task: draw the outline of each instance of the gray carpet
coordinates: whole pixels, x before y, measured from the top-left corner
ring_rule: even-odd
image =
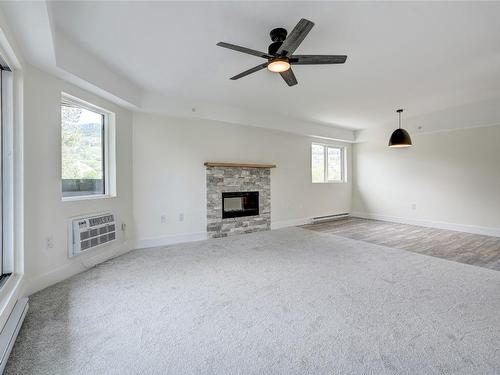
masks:
[[[131,252],[33,295],[30,309],[7,366],[5,374],[363,374],[500,374],[500,272],[298,228],[279,230]]]

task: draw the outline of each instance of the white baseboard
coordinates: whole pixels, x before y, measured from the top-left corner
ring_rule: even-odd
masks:
[[[271,225],[271,229],[278,229],[287,227],[298,226],[308,224],[312,223],[311,222],[311,218],[300,218],[296,219],[287,220],[272,222]]]
[[[441,229],[457,231],[475,234],[485,235],[489,236],[500,237],[500,228],[487,227],[443,222],[399,217],[362,212],[352,212],[349,216],[355,217],[378,220],[413,225]]]
[[[135,248],[137,249],[157,247],[164,246],[172,244],[182,243],[205,240],[208,238],[207,232],[196,232],[194,233],[176,234],[154,238],[144,239],[140,239],[136,241]],[[282,221],[272,222],[271,225],[271,229],[276,229],[295,226],[307,224],[311,222],[311,218],[300,218],[298,219],[294,219]]]
[[[208,237],[206,232],[197,232],[193,233],[189,233],[170,235],[156,238],[144,239],[140,239],[136,241],[135,248],[139,249],[144,248],[148,248],[164,246],[168,245],[173,244],[197,241],[206,240]],[[271,225],[271,229],[276,229],[295,226],[307,224],[311,222],[311,218],[300,218],[298,219],[294,219],[282,221],[272,222]]]
[[[189,242],[205,240],[207,239],[207,232],[198,232],[194,233],[190,233],[170,235],[161,237],[147,239],[143,239],[137,240],[135,248],[139,249],[144,248],[148,248],[155,247],[164,246],[172,244]]]
[[[129,252],[132,249],[126,242],[119,245],[108,247],[103,247],[95,250],[91,253],[87,254],[81,254],[75,257],[68,259],[68,263],[44,274],[35,277],[26,281],[23,295],[28,296],[47,287],[59,282],[93,267],[98,264]]]
[[[148,248],[164,246],[173,244],[190,242],[206,240],[208,237],[207,232],[196,232],[194,233],[176,234],[159,237],[155,238],[141,239],[137,240],[135,246],[136,249]],[[311,218],[299,218],[301,219],[296,219],[274,222],[271,223],[271,229],[276,229],[295,226],[307,224],[311,222]]]

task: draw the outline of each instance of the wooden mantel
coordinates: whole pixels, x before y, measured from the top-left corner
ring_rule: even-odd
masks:
[[[208,167],[222,167],[243,168],[275,168],[276,166],[277,165],[270,164],[266,164],[244,163],[233,163],[213,162],[205,162],[204,165]]]

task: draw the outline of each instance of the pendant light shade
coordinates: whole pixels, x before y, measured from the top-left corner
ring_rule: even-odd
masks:
[[[403,111],[403,109],[399,109],[396,111],[399,115],[399,128],[394,131],[391,136],[389,142],[389,147],[397,148],[408,147],[412,146],[412,143],[411,138],[409,134],[405,129],[401,128],[401,115]]]

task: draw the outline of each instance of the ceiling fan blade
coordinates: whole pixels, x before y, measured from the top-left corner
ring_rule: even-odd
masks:
[[[220,42],[216,44],[218,46],[234,50],[240,52],[260,57],[268,59],[272,57],[266,53],[244,47],[223,42]]]
[[[232,80],[236,80],[243,77],[256,72],[263,69],[267,67],[268,63],[267,62],[247,70],[241,73],[230,78]]]
[[[307,35],[314,25],[314,23],[310,21],[305,19],[301,19],[288,36],[278,50],[277,53],[278,54],[286,56],[290,56],[297,48]]]
[[[344,64],[348,56],[344,55],[294,55],[290,57],[290,63],[299,65],[318,64]]]
[[[280,74],[281,76],[289,86],[293,86],[297,84],[298,83],[296,78],[291,68],[284,72],[281,72]]]

